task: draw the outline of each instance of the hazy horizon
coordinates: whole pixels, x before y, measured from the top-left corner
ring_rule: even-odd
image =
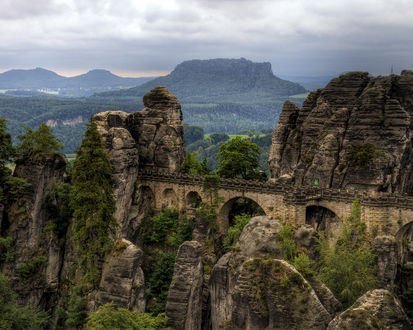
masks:
[[[0,72],[16,69],[24,69],[40,67],[68,76],[81,74],[95,68],[102,68],[124,77],[155,76],[167,74],[178,64],[186,60],[220,58],[246,58],[255,62],[270,62],[275,76],[316,76],[335,75],[347,71],[367,71],[374,75],[389,74],[392,64],[396,73],[413,67],[413,3],[405,0],[386,1],[382,0],[348,1],[315,0],[310,2],[302,0],[279,1],[263,0],[165,0],[160,2],[125,0],[118,1],[110,0],[100,3],[89,0],[41,0],[34,2],[27,0],[5,0],[0,13],[0,27],[3,33],[0,48]]]

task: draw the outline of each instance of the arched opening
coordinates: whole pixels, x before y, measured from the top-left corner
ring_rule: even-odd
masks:
[[[200,196],[197,192],[193,191],[192,191],[188,193],[186,197],[186,206],[189,208],[197,208],[200,204],[202,201],[202,200]]]
[[[218,218],[220,229],[222,231],[226,231],[230,226],[234,224],[235,216],[243,214],[247,214],[252,217],[254,216],[265,215],[263,208],[256,202],[250,198],[240,197],[235,197],[226,202],[222,207],[219,213]]]
[[[317,231],[323,231],[327,239],[331,242],[336,242],[340,236],[342,227],[342,222],[338,216],[334,212],[329,209],[322,206],[317,205],[313,205],[306,208],[306,224],[310,225]]]
[[[162,196],[163,196],[162,203],[162,209],[169,208],[177,208],[178,203],[177,202],[177,195],[173,189],[172,188],[168,188],[166,189],[165,189]]]

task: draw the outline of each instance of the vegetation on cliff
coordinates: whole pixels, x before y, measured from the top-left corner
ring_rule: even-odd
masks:
[[[112,177],[112,168],[101,137],[97,130],[96,124],[91,122],[88,126],[85,136],[77,152],[77,156],[73,167],[72,178],[73,186],[70,197],[71,201],[70,204],[73,210],[73,239],[78,250],[79,259],[78,262],[82,270],[85,282],[89,283],[95,288],[98,284],[100,279],[101,265],[104,254],[112,249],[114,242],[118,224],[113,215],[115,211],[115,201],[113,195],[113,189],[111,185]]]

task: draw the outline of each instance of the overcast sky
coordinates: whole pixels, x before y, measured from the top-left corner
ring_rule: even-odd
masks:
[[[124,76],[153,75],[166,74],[182,61],[192,59],[225,58],[245,58],[260,62],[271,62],[274,73],[282,75],[329,75],[352,70],[368,71],[374,74],[388,74],[393,63],[395,73],[404,68],[413,69],[413,0],[213,0],[1,0],[0,21],[0,72],[15,68],[27,68],[42,67],[67,75],[82,73],[95,68],[103,68]]]

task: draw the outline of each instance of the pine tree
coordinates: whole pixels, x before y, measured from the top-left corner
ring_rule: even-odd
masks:
[[[105,253],[109,251],[113,246],[118,224],[114,216],[115,208],[115,201],[113,195],[113,190],[111,185],[112,171],[109,158],[105,151],[105,147],[95,123],[91,122],[88,126],[83,140],[77,152],[77,157],[75,161],[72,174],[73,188],[71,192],[71,206],[74,211],[73,215],[74,221],[73,229],[74,233],[73,239],[78,249],[79,259],[79,264],[83,272],[83,278],[84,282],[96,287],[99,283],[101,272],[101,264]]]

